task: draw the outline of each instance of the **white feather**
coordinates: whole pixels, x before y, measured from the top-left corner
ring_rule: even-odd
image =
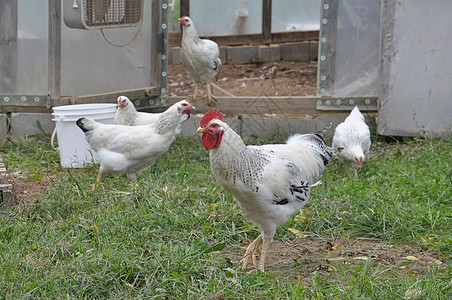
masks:
[[[352,167],[358,168],[357,159],[358,161],[361,157],[363,162],[368,156],[371,144],[370,131],[365,121],[364,117],[357,107],[355,107],[347,118],[342,123],[337,126],[334,133],[332,146],[335,152],[344,163]]]

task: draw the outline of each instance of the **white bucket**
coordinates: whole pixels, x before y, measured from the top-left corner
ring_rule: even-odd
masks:
[[[58,148],[62,167],[69,168],[82,168],[89,164],[98,162],[96,153],[91,148],[85,139],[85,135],[81,129],[76,125],[76,121],[82,117],[88,117],[98,122],[105,124],[113,124],[117,104],[103,103],[87,104],[70,105],[53,107],[53,114],[54,118],[52,120],[56,122],[56,125],[52,135],[51,142],[53,148],[54,139],[56,134],[58,141]]]

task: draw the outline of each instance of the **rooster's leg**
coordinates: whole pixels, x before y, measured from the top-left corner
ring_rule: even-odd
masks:
[[[271,240],[269,240],[264,242],[263,243],[261,254],[261,256],[260,258],[258,267],[260,271],[264,272],[264,268],[266,256],[268,252],[268,250],[271,244]]]
[[[245,255],[243,258],[240,262],[240,263],[244,269],[245,269],[248,263],[249,258],[252,257],[253,264],[257,267],[256,253],[260,252],[259,251],[259,247],[262,242],[262,237],[260,234],[247,248]]]

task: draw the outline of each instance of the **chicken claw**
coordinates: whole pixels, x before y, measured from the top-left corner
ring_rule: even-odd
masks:
[[[248,262],[248,261],[250,257],[252,258],[252,262],[255,267],[259,266],[258,265],[256,257],[256,253],[260,253],[259,247],[262,243],[263,240],[261,235],[259,235],[247,248],[245,255],[240,262],[240,265],[241,263],[243,269],[246,269]]]

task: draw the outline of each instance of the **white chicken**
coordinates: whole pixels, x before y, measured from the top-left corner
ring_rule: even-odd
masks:
[[[163,113],[154,113],[138,112],[133,104],[128,97],[124,96],[119,96],[117,99],[117,110],[114,117],[114,124],[121,125],[126,125],[130,126],[143,125],[150,124],[156,122]],[[182,128],[182,123],[187,120],[190,116],[190,114],[183,114],[182,119],[176,129],[176,135],[180,135]]]
[[[202,82],[206,83],[207,89],[208,104],[210,104],[212,98],[217,99],[211,92],[210,81],[217,75],[220,70],[221,64],[221,60],[219,57],[219,48],[216,42],[206,39],[200,39],[193,22],[188,16],[184,16],[178,19],[182,26],[182,33],[181,50],[180,54],[181,60],[189,75],[195,81],[195,89],[193,99],[195,99],[198,94],[198,83]]]
[[[370,132],[369,128],[365,122],[364,116],[362,114],[356,106],[345,120],[336,127],[333,139],[332,146],[337,156],[347,165],[355,169],[355,177],[357,174],[357,169],[362,167],[363,163],[369,154],[369,150],[371,145]]]
[[[226,191],[230,193],[239,204],[244,217],[255,224],[259,229],[261,234],[248,246],[244,257],[241,261],[242,267],[245,269],[251,256],[254,265],[263,271],[268,250],[278,226],[286,222],[291,216],[299,211],[308,202],[310,194],[310,188],[319,184],[318,179],[332,158],[332,149],[327,146],[320,132],[309,134],[297,134],[290,137],[285,144],[277,144],[258,146],[246,146],[238,134],[222,121],[223,116],[218,110],[212,109],[202,117],[197,133],[202,133],[201,141],[204,147],[210,151],[210,159],[211,169],[216,180]],[[257,266],[256,256],[262,243],[261,257]]]
[[[112,124],[106,125],[95,121],[89,118],[83,117],[76,121],[77,126],[85,133],[85,138],[92,148],[98,155],[100,164],[99,172],[93,190],[98,184],[103,174],[126,174],[131,181],[136,181],[136,173],[139,175],[145,170],[154,164],[157,159],[162,155],[166,153],[169,147],[174,140],[175,131],[185,114],[189,114],[194,105],[187,99],[178,102],[162,113],[157,121],[148,125],[132,126],[118,125]]]

